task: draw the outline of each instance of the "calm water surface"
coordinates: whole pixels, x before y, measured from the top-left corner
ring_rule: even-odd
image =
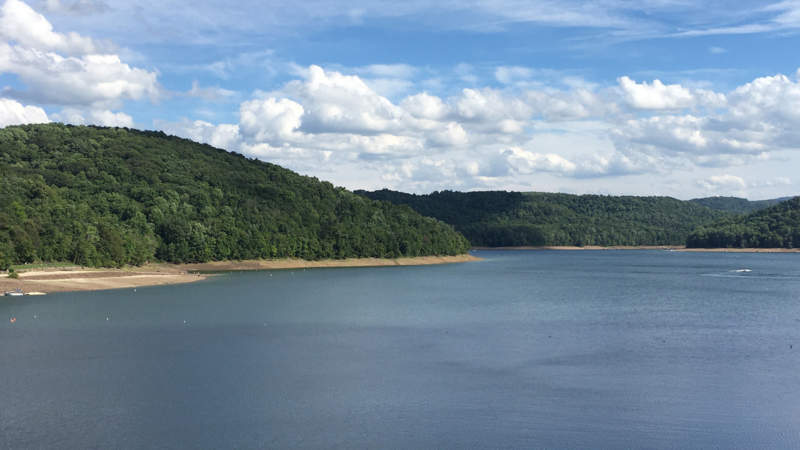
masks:
[[[800,448],[800,254],[688,253],[658,251],[536,252],[480,252],[481,262],[445,266],[300,270],[228,274],[190,285],[0,299],[0,448],[448,448],[632,448]]]

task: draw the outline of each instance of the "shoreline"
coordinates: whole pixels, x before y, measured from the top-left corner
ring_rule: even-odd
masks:
[[[723,253],[800,253],[800,248],[693,248],[687,248],[684,246],[593,246],[519,246],[497,247],[473,247],[473,250],[489,250],[506,251],[529,250],[579,251],[625,250],[659,250],[683,252],[700,252]]]
[[[469,254],[452,256],[437,256],[405,257],[392,259],[368,258],[352,258],[340,260],[329,260],[309,261],[298,259],[228,261],[188,264],[154,263],[139,267],[131,267],[120,269],[104,269],[76,267],[65,267],[54,269],[35,269],[18,271],[19,279],[12,279],[0,274],[0,293],[20,289],[25,292],[37,292],[46,293],[106,290],[189,283],[204,280],[218,272],[312,268],[411,266],[458,263],[481,260]]]

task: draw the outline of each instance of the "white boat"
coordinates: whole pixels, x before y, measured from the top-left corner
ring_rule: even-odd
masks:
[[[21,289],[17,289],[13,291],[7,291],[3,294],[6,296],[21,296],[25,295],[23,291]]]

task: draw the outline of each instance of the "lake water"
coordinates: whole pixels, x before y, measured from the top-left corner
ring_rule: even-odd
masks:
[[[228,274],[187,285],[0,299],[0,448],[554,448],[800,448],[800,254],[737,254],[652,251],[478,251],[481,262],[441,266],[296,270]]]

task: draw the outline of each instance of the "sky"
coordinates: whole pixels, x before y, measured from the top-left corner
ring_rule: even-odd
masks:
[[[536,0],[382,1],[370,0],[236,1],[0,0],[0,126],[24,123],[59,122],[161,130],[272,163],[352,189],[393,189],[420,194],[440,190],[507,190],[627,195],[664,195],[685,199],[723,194],[758,199],[800,195],[800,0],[774,2],[662,0]]]

